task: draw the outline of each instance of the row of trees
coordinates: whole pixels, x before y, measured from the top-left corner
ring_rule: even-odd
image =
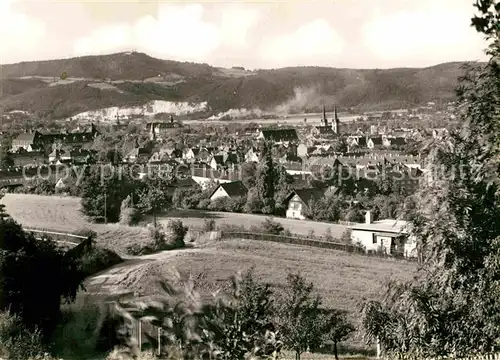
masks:
[[[160,342],[162,357],[181,359],[200,359],[206,356],[217,359],[237,360],[244,359],[250,354],[260,358],[275,358],[282,348],[294,351],[298,360],[305,351],[314,351],[327,344],[331,345],[338,360],[338,344],[344,341],[353,333],[354,329],[345,312],[338,310],[328,310],[322,307],[321,297],[315,293],[313,285],[298,274],[288,274],[287,284],[282,291],[274,292],[269,285],[257,281],[254,275],[255,270],[251,269],[242,276],[238,275],[233,278],[233,292],[225,295],[216,295],[205,303],[197,300],[199,296],[190,280],[187,286],[176,286],[169,283],[161,283],[165,293],[163,304],[155,304],[120,303],[116,308],[118,316],[131,320],[133,318],[164,327]],[[138,351],[130,332],[128,337],[124,342],[127,346],[126,354],[132,355]],[[156,334],[149,334],[147,337],[156,349],[159,343]],[[134,322],[129,322],[124,328],[134,326]]]

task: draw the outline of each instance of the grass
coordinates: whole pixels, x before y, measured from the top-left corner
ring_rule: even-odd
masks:
[[[266,216],[262,215],[237,213],[215,212],[191,210],[177,211],[168,212],[165,216],[157,218],[159,222],[164,224],[173,219],[179,219],[187,226],[194,229],[199,228],[203,228],[206,218],[213,218],[218,226],[223,224],[230,225],[244,226],[245,228],[249,228],[253,226],[260,227]],[[282,224],[284,228],[292,233],[304,236],[308,235],[310,231],[314,231],[315,236],[324,236],[328,228],[331,230],[331,233],[334,238],[340,238],[346,227],[341,225],[329,223],[310,221],[289,219],[276,217],[275,220]]]
[[[46,196],[26,194],[6,194],[1,202],[5,204],[7,213],[14,219],[26,228],[32,228],[63,232],[74,232],[81,229],[88,228],[94,230],[97,234],[97,244],[114,251],[121,255],[125,254],[126,248],[130,245],[137,243],[147,242],[149,238],[149,231],[143,227],[138,227],[126,226],[118,224],[94,224],[87,221],[80,211],[80,199],[73,197],[51,196]]]

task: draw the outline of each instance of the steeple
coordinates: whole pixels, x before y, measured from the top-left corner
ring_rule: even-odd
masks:
[[[326,109],[324,104],[323,107],[323,115],[321,121],[321,126],[328,126],[328,121],[326,115]]]
[[[336,133],[334,134],[339,134],[339,119],[338,117],[336,105],[334,105],[334,117],[332,125],[332,130]]]

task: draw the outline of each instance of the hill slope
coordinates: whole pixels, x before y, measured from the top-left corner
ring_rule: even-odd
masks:
[[[335,103],[341,107],[352,107],[360,109],[382,109],[413,106],[432,101],[453,101],[458,77],[462,74],[461,63],[448,63],[422,69],[408,68],[381,70],[364,70],[317,67],[292,67],[279,69],[251,71],[217,68],[207,65],[156,59],[142,53],[132,52],[98,56],[90,56],[59,60],[20,63],[0,66],[0,111],[25,110],[32,112],[43,112],[57,118],[69,116],[79,112],[113,106],[124,106],[140,104],[153,100],[185,101],[198,102],[207,101],[213,114],[239,108],[256,109],[277,112],[299,112],[319,109],[323,103],[331,106]],[[64,72],[69,76],[62,81],[60,77]]]

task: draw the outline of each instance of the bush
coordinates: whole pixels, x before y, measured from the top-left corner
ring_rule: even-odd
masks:
[[[237,212],[241,212],[245,204],[246,200],[247,199],[239,197],[233,198],[226,197],[222,198],[218,198],[210,202],[208,209],[212,211]]]
[[[107,346],[104,348],[99,348],[99,344],[105,341],[109,334],[102,334],[102,328],[109,314],[104,305],[100,305],[93,303],[78,305],[76,304],[64,305],[61,310],[62,314],[62,319],[55,332],[53,338],[53,354],[65,359],[80,358],[87,358],[102,352],[111,350],[114,346]]]
[[[351,238],[352,231],[350,229],[346,229],[342,234],[340,240],[342,243],[351,244],[352,242],[352,236]]]
[[[168,222],[167,229],[166,238],[168,245],[173,246],[173,248],[180,248],[185,247],[184,239],[187,232],[188,228],[183,225],[182,221],[178,220],[173,220]]]
[[[271,218],[266,218],[266,220],[262,223],[261,228],[262,228],[262,232],[267,234],[280,235],[284,231],[284,227],[280,223],[276,221]]]
[[[2,311],[0,314],[0,354],[1,358],[8,358],[14,360],[23,360],[43,354],[42,337],[41,332],[37,330],[29,331],[25,328],[20,317],[11,313],[8,311]]]
[[[182,222],[178,220],[168,222],[166,229],[160,226],[150,228],[150,242],[144,245],[142,244],[135,244],[127,247],[127,253],[131,255],[145,255],[160,251],[171,250],[185,247],[184,239],[187,232],[188,228],[184,226]]]
[[[83,229],[80,229],[73,233],[76,235],[87,237],[91,237],[93,239],[95,239],[97,237],[97,233],[94,231],[90,229],[86,228],[81,228]]]
[[[211,203],[210,199],[202,199],[197,206],[198,209],[204,210],[208,210]]]
[[[119,220],[120,224],[129,226],[137,224],[140,220],[141,216],[140,212],[133,205],[132,207],[132,203],[130,195],[128,197],[123,200],[121,205],[120,212],[120,216]]]
[[[81,269],[86,276],[90,276],[106,269],[112,266],[123,262],[122,258],[114,252],[108,249],[92,246],[91,250],[84,253],[80,259],[80,263]]]
[[[211,218],[207,219],[205,219],[204,224],[204,231],[208,231],[207,232],[211,231],[215,231],[216,227],[216,224],[215,219]]]

